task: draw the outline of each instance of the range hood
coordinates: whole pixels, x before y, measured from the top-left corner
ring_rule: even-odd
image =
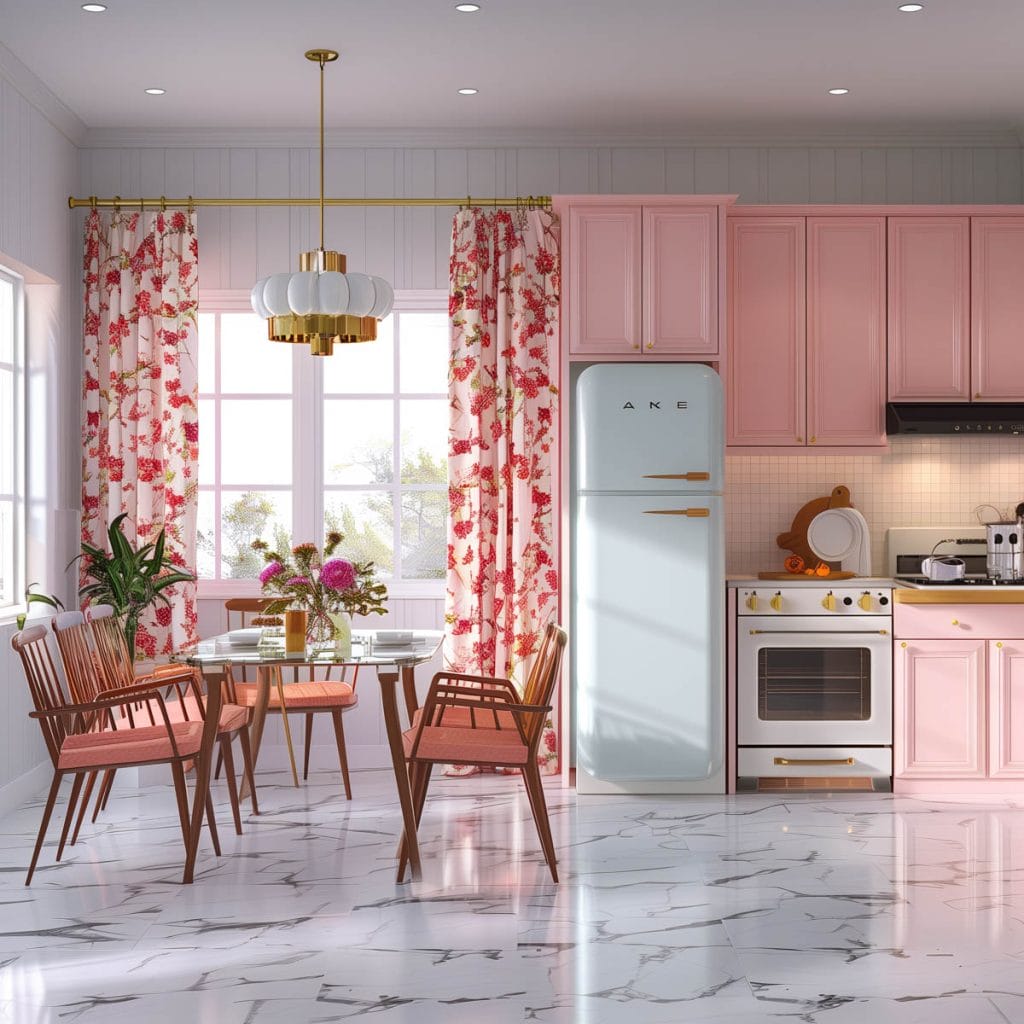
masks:
[[[1009,436],[1024,435],[1024,403],[888,403],[886,417],[887,434],[911,434],[985,436],[1000,435]]]

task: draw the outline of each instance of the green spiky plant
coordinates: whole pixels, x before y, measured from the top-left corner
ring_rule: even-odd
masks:
[[[127,514],[121,514],[112,521],[108,529],[109,553],[82,541],[82,552],[72,562],[82,559],[84,581],[79,590],[80,599],[112,606],[121,623],[129,651],[134,659],[136,634],[141,613],[153,603],[171,604],[164,590],[178,583],[195,581],[194,574],[175,565],[165,550],[165,530],[161,529],[154,542],[135,550],[122,532],[122,523]]]

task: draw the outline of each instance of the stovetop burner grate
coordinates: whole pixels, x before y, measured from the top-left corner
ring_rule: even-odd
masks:
[[[961,579],[947,580],[935,580],[921,576],[899,576],[895,577],[898,582],[913,584],[919,586],[962,587],[977,587],[981,588],[995,586],[1024,586],[1024,578],[1004,579],[992,579],[985,577],[966,577]]]

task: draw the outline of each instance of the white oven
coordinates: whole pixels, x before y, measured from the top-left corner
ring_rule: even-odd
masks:
[[[770,598],[762,591],[741,591],[738,601],[736,687],[737,738],[739,747],[818,748],[892,746],[892,652],[890,591],[838,586],[831,588],[788,589]],[[822,765],[829,757],[815,757]]]

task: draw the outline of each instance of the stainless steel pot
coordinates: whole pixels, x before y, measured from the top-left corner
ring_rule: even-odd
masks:
[[[1016,580],[1024,578],[1024,523],[1020,519],[1013,521],[986,524],[987,558],[987,573],[990,578],[1001,580]]]

